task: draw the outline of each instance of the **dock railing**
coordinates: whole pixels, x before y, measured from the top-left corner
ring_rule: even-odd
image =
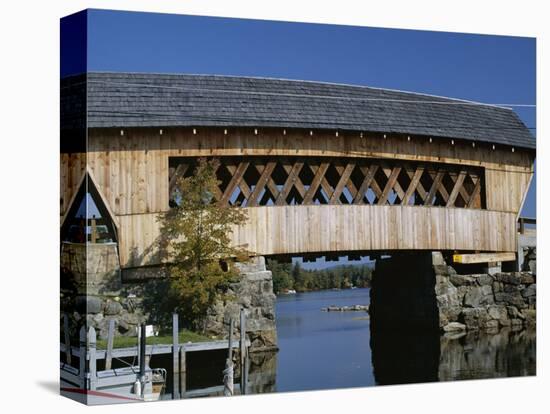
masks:
[[[216,393],[224,389],[224,384],[203,390],[187,390],[187,353],[192,352],[221,350],[225,349],[238,350],[239,354],[241,373],[241,382],[235,386],[235,390],[242,394],[246,393],[247,372],[249,365],[248,359],[250,342],[246,337],[246,316],[243,308],[240,315],[241,334],[237,341],[233,341],[232,334],[227,340],[187,343],[179,344],[179,319],[177,313],[173,314],[173,339],[171,344],[162,344],[146,345],[146,339],[143,334],[139,335],[136,347],[114,348],[115,320],[110,321],[106,349],[97,349],[97,340],[95,328],[91,327],[87,330],[84,325],[80,328],[79,335],[80,342],[78,347],[72,345],[70,339],[68,314],[63,316],[63,337],[64,341],[60,343],[60,350],[64,357],[60,365],[61,379],[77,388],[85,390],[96,390],[126,384],[133,384],[140,375],[140,365],[148,366],[152,355],[172,354],[173,380],[173,389],[171,395],[173,399],[205,396],[211,393]],[[112,368],[112,359],[131,358],[138,358],[138,365],[119,368]],[[98,360],[105,360],[105,370],[97,371]],[[79,359],[78,368],[74,366],[75,358]],[[144,351],[145,360],[141,361]]]

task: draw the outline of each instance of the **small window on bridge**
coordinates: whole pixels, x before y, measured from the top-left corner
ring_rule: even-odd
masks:
[[[87,176],[84,180],[66,216],[61,229],[61,240],[74,243],[107,243],[116,242],[116,229],[108,211],[91,179]]]

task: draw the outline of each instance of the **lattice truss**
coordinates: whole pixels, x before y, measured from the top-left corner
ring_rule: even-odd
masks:
[[[214,197],[222,204],[247,207],[277,205],[351,204],[388,205],[416,205],[473,208],[483,208],[483,169],[457,165],[407,162],[399,160],[388,160],[344,158],[290,157],[221,157],[219,167],[216,172],[220,185]],[[178,203],[177,178],[190,176],[195,169],[196,158],[171,157],[169,162],[170,202],[172,206]]]

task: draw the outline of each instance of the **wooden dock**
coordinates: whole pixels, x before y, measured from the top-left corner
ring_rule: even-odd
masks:
[[[153,344],[144,346],[144,353],[140,353],[140,346],[117,348],[113,348],[114,336],[114,322],[110,326],[106,349],[97,349],[96,330],[91,326],[87,331],[83,325],[80,330],[80,346],[71,346],[68,332],[68,316],[64,317],[64,338],[65,342],[60,344],[60,352],[65,355],[65,362],[60,362],[60,372],[62,384],[62,389],[69,387],[85,391],[109,391],[115,394],[130,395],[134,384],[140,375],[140,358],[145,355],[145,365],[149,368],[149,361],[153,355],[172,355],[173,388],[171,393],[165,392],[164,399],[168,397],[175,399],[214,395],[223,395],[224,389],[224,384],[203,389],[187,390],[187,353],[195,352],[227,350],[230,357],[234,350],[239,350],[239,355],[241,370],[241,384],[230,387],[237,393],[245,395],[247,378],[248,357],[250,342],[246,337],[246,319],[244,310],[241,310],[240,322],[241,332],[239,339],[235,340],[231,337],[225,340],[179,343],[179,326],[177,313],[173,317],[173,344]],[[139,362],[135,365],[119,368],[112,368],[112,359],[133,358]],[[97,370],[98,361],[105,361],[105,370]],[[70,364],[77,357],[79,361],[79,368]],[[138,342],[147,340],[140,337]]]

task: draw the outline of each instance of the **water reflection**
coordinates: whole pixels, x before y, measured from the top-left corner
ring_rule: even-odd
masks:
[[[371,332],[369,316],[363,312],[322,312],[321,308],[332,305],[341,306],[369,303],[369,289],[355,289],[339,291],[316,292],[279,297],[277,303],[277,325],[280,349],[278,353],[252,353],[250,357],[248,393],[253,394],[293,391],[331,389],[392,384],[399,384],[536,375],[536,336],[534,330],[513,331],[503,330],[497,334],[486,334],[482,332],[454,335],[421,332],[401,333],[398,326],[391,332]],[[222,384],[226,352],[189,353],[186,390],[190,390],[218,386]],[[162,360],[155,356],[151,360],[152,366],[158,367]],[[161,364],[171,370],[171,361],[168,356]],[[240,366],[235,371],[235,385],[240,381]],[[166,393],[171,394],[170,382]]]
[[[415,335],[409,334],[390,334],[377,332],[372,334],[371,341],[374,374],[377,385],[416,383],[424,382],[495,378],[536,375],[536,334],[534,330],[514,331],[507,329],[495,334],[489,334],[482,332],[473,332],[456,335],[444,335],[423,333]]]
[[[418,331],[406,333],[397,325],[389,332],[371,332],[370,321],[366,313],[346,312],[322,312],[320,308],[332,305],[341,306],[369,303],[369,289],[316,292],[278,297],[277,304],[277,324],[280,350],[277,358],[276,391],[292,391],[372,386],[376,385],[418,383],[425,382],[536,375],[536,335],[534,330],[513,331],[503,330],[497,334],[488,334],[477,332],[452,336]]]
[[[438,381],[438,371],[440,356],[440,339],[439,334],[406,332],[400,334],[396,332],[381,331],[371,332],[371,343],[373,371],[376,385],[385,385],[430,382]]]
[[[515,331],[507,329],[501,331],[497,334],[487,334],[480,332],[474,332],[456,336],[448,335],[441,337],[441,355],[439,365],[439,381],[474,379],[525,376],[536,375],[536,333],[534,329]]]

